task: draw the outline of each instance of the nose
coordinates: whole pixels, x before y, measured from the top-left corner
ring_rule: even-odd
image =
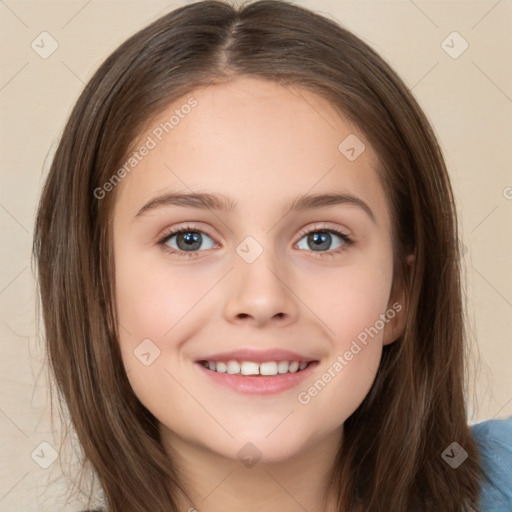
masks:
[[[282,265],[277,264],[276,258],[268,251],[264,251],[254,262],[248,263],[242,259],[238,259],[227,281],[226,300],[224,307],[224,313],[227,320],[232,323],[249,323],[255,326],[263,326],[269,323],[273,323],[284,326],[296,321],[298,312],[298,299],[290,272],[285,271]]]

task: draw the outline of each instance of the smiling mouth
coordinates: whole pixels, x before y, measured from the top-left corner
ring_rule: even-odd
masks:
[[[203,360],[198,362],[203,366],[209,370],[221,374],[227,374],[244,377],[263,377],[276,376],[288,374],[299,373],[306,369],[310,365],[317,361],[268,361],[260,363],[249,361],[239,361],[235,360],[221,361],[207,361]]]

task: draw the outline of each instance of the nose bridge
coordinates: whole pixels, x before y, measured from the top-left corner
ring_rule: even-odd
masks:
[[[235,269],[242,286],[243,290],[251,290],[260,294],[267,295],[277,298],[277,296],[282,294],[284,286],[282,282],[283,276],[280,280],[278,276],[283,273],[284,267],[282,258],[280,259],[275,248],[271,244],[271,237],[267,237],[263,243],[258,242],[254,237],[250,236],[245,239],[236,249],[238,257],[235,265]]]
[[[267,246],[271,237],[265,238],[265,245],[249,235],[236,248],[236,255],[233,272],[231,276],[231,287],[225,307],[225,315],[232,320],[239,317],[251,317],[259,323],[271,320],[273,318],[294,317],[296,313],[296,306],[293,293],[289,289],[290,285],[286,283],[288,274],[285,270],[282,257],[280,258],[274,247]]]

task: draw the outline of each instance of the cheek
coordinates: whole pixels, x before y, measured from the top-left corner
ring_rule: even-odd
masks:
[[[206,310],[212,299],[207,295],[218,280],[218,272],[200,265],[192,265],[172,263],[155,251],[144,252],[118,243],[116,255],[116,303],[119,328],[119,342],[124,365],[133,389],[139,397],[152,397],[157,389],[161,389],[164,382],[166,386],[173,385],[172,380],[165,371],[173,371],[181,362],[183,345],[188,346],[187,342],[190,336],[204,327],[204,319],[208,314]]]
[[[317,282],[317,287],[306,291],[309,298],[308,305],[320,318],[331,341],[331,354],[316,377],[298,398],[300,403],[307,406],[310,411],[321,415],[327,410],[332,410],[333,420],[342,422],[355,411],[370,390],[380,363],[384,328],[395,316],[395,312],[388,305],[392,279],[392,259],[377,259],[371,264],[354,266],[339,272],[336,279],[322,279]]]
[[[157,254],[149,252],[145,255],[140,251],[127,249],[118,251],[116,258],[116,301],[118,318],[121,324],[125,326],[126,330],[140,336],[161,339],[167,335],[180,320],[187,315],[207,292],[213,283],[212,275],[204,276],[188,269],[186,265],[172,264]]]
[[[162,410],[162,398],[170,393],[179,395],[180,389],[171,377],[176,367],[176,357],[180,340],[176,333],[192,318],[194,306],[206,292],[208,283],[199,286],[196,281],[192,287],[188,274],[176,268],[172,269],[161,261],[149,260],[142,251],[118,245],[116,256],[116,304],[119,329],[119,343],[124,366],[133,391],[144,405],[157,417]],[[184,402],[177,400],[173,405],[173,411],[186,416],[186,410],[180,410]]]
[[[308,285],[304,290],[304,297],[307,297],[306,303],[321,319],[330,333],[330,337],[340,348],[367,328],[371,327],[387,309],[391,287],[392,274],[391,261],[381,260],[373,264],[363,265],[354,265],[341,270],[336,275],[330,274],[315,280],[315,284]]]

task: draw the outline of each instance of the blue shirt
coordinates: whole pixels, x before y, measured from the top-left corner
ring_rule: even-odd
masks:
[[[471,426],[471,433],[478,445],[484,471],[490,479],[491,483],[484,481],[481,488],[481,512],[512,512],[512,416],[506,419],[492,419]]]

